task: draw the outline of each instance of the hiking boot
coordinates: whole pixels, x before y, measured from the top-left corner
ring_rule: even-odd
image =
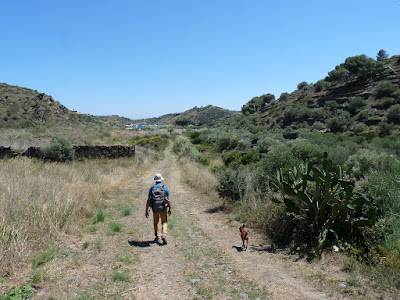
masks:
[[[160,242],[160,241],[159,237],[155,237],[154,242],[159,244]]]
[[[166,237],[162,237],[162,239],[163,245],[167,245],[167,242]]]

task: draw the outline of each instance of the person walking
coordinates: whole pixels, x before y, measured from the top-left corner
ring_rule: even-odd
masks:
[[[168,244],[166,239],[167,233],[167,213],[171,216],[171,205],[169,197],[170,197],[170,193],[167,187],[161,183],[164,179],[161,174],[157,173],[154,177],[155,184],[149,189],[147,202],[146,203],[145,217],[148,218],[149,214],[149,207],[151,207],[153,212],[153,222],[154,226],[155,242],[160,243],[160,237],[164,245]],[[161,234],[158,225],[161,218],[162,226],[162,232]]]

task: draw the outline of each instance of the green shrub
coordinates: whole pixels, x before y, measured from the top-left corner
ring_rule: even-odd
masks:
[[[121,232],[121,231],[123,227],[123,225],[117,222],[112,222],[109,224],[110,230],[112,233]]]
[[[35,269],[44,264],[53,260],[55,256],[56,250],[55,248],[52,248],[48,250],[37,255],[36,256],[33,261],[33,268]]]
[[[317,92],[319,92],[325,89],[327,85],[327,83],[325,81],[321,80],[317,81],[314,85],[316,93]]]
[[[185,126],[194,124],[192,120],[189,118],[185,116],[182,116],[180,117],[175,121],[175,125],[180,126]]]
[[[348,81],[350,77],[350,73],[347,69],[342,66],[336,66],[335,69],[329,72],[328,73],[327,81],[336,81],[343,82]]]
[[[399,124],[400,122],[400,104],[397,104],[392,106],[388,109],[387,116],[388,122],[392,122],[396,124]]]
[[[144,136],[137,136],[132,139],[131,143],[158,151],[162,151],[168,146],[169,140],[169,136],[165,135],[148,135]]]
[[[285,108],[284,113],[284,117],[285,121],[289,122],[297,120],[309,118],[311,115],[312,111],[308,108],[306,106],[302,106],[299,105],[295,106],[289,106]]]
[[[394,98],[390,97],[383,97],[385,98],[381,98],[377,105],[382,108],[385,109],[386,109],[392,106],[393,105],[398,103],[398,100]]]
[[[93,223],[95,224],[100,222],[104,222],[105,218],[105,214],[103,210],[101,209],[99,209],[96,214],[93,218]]]
[[[250,176],[248,169],[242,168],[238,170],[227,169],[219,174],[218,183],[217,189],[219,196],[224,199],[231,202],[241,201],[245,199],[249,188],[248,184]]]
[[[113,273],[112,278],[114,282],[131,282],[131,277],[127,271],[123,270],[118,270]]]
[[[31,286],[30,285],[26,285],[18,288],[15,288],[12,290],[8,292],[0,292],[0,299],[3,300],[8,300],[27,299],[33,297],[34,293]]]
[[[333,132],[341,132],[346,130],[348,123],[350,119],[350,113],[346,111],[342,110],[338,110],[335,116],[334,117],[327,120],[327,125],[329,129]]]
[[[125,207],[127,208],[123,208],[122,211],[122,215],[125,216],[130,216],[132,213],[132,208],[130,207]]]
[[[370,77],[376,72],[376,69],[377,65],[375,60],[371,58],[370,58],[363,54],[363,55],[354,56],[352,57],[348,57],[343,65],[350,73],[351,75],[362,78],[363,79]]]
[[[304,82],[300,82],[297,86],[298,91],[299,90],[306,89],[309,85],[306,81],[302,81]]]
[[[289,93],[285,92],[281,93],[281,94],[278,100],[284,102],[288,101],[289,97]]]
[[[324,120],[328,115],[328,114],[324,108],[320,107],[316,108],[311,109],[311,116],[313,119],[317,119]]]
[[[390,134],[392,129],[393,129],[394,125],[394,123],[388,123],[387,121],[383,120],[379,123],[378,128],[379,132],[382,136],[386,136]]]
[[[243,105],[241,110],[243,114],[248,114],[248,115],[252,114],[258,110],[262,107],[274,101],[276,97],[272,94],[268,93],[257,97],[253,97],[250,101]]]
[[[354,97],[349,100],[348,108],[351,113],[354,113],[359,109],[366,105],[366,100],[364,98],[360,97]]]
[[[375,138],[371,140],[368,146],[368,150],[373,150],[379,153],[385,152],[391,154],[395,155],[400,156],[400,139],[396,136],[387,136],[383,138]],[[394,124],[390,124],[388,125],[392,125]]]
[[[323,155],[324,151],[324,148],[318,145],[313,144],[307,141],[299,141],[301,142],[296,142],[292,147],[292,151],[297,159],[304,161],[309,161],[315,164],[318,164],[322,162]]]
[[[278,139],[276,139],[272,137],[266,136],[268,137],[264,137],[260,138],[257,142],[256,149],[259,153],[267,153],[270,149],[272,147],[279,144],[282,144],[282,141]]]
[[[375,97],[378,99],[385,97],[392,97],[395,92],[396,92],[397,88],[394,84],[389,81],[383,81],[385,82],[381,82],[377,87],[375,93]]]
[[[350,156],[346,162],[345,166],[349,174],[357,178],[361,178],[365,176],[368,172],[373,171],[391,171],[396,170],[400,168],[400,161],[393,155],[384,152],[380,153],[366,149],[363,149],[359,154],[355,154]]]
[[[62,162],[69,161],[73,160],[75,157],[75,151],[72,144],[67,138],[63,137],[53,137],[50,145],[47,146],[41,149],[43,159],[47,159],[53,161],[58,161]]]
[[[336,101],[334,100],[329,100],[324,103],[324,108],[329,111],[335,111],[337,110],[337,106],[338,106]]]
[[[326,125],[323,123],[319,121],[317,121],[312,124],[312,129],[317,130],[321,130],[326,128]]]
[[[365,130],[367,127],[367,125],[361,122],[356,122],[358,123],[354,124],[353,129],[352,129],[355,134],[360,134],[365,131]]]
[[[274,201],[285,205],[286,210],[297,224],[297,235],[301,235],[301,242],[306,244],[314,249],[318,257],[327,246],[332,245],[338,250],[339,241],[354,242],[355,238],[362,238],[362,228],[375,224],[376,218],[376,207],[370,204],[365,197],[355,191],[355,186],[354,182],[345,179],[340,167],[333,168],[332,161],[327,158],[327,153],[325,153],[321,170],[309,164],[302,164],[297,168],[295,167],[287,174],[279,170],[277,177],[277,187],[282,194],[282,199],[274,199]]]
[[[268,153],[264,155],[260,162],[260,165],[266,175],[272,178],[275,178],[276,171],[281,168],[285,171],[288,171],[290,167],[294,166],[294,165],[298,164],[299,160],[295,156],[287,145],[283,144],[278,144],[271,147]]]

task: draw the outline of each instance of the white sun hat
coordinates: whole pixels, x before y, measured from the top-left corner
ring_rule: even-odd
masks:
[[[154,180],[154,181],[159,182],[161,182],[163,179],[164,181],[164,179],[161,174],[157,173],[156,175],[155,173]]]

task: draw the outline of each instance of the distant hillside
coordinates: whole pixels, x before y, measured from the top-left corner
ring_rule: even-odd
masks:
[[[130,119],[117,116],[99,116],[83,115],[76,111],[70,110],[50,96],[31,89],[0,83],[0,127],[29,127],[42,124],[49,124],[56,125],[85,123],[86,124],[104,124],[114,126],[119,126],[133,122]]]
[[[298,84],[298,89],[291,93],[282,93],[279,99],[275,99],[274,95],[268,94],[253,98],[243,106],[242,112],[247,115],[253,115],[256,123],[265,125],[270,129],[290,127],[294,129],[307,128],[317,130],[337,132],[345,132],[359,134],[377,133],[385,135],[390,133],[399,132],[400,128],[400,56],[375,60],[364,55],[347,58],[345,62],[329,72],[327,77],[313,84],[302,82]]]
[[[74,123],[79,122],[80,118],[78,114],[69,110],[63,105],[52,98],[52,97],[34,90],[10,85],[4,83],[0,83],[0,126],[5,127],[25,127],[36,124],[45,123],[55,123],[59,124],[68,123]]]
[[[240,113],[237,111],[233,111],[210,105],[203,107],[195,107],[184,112],[180,113],[168,114],[158,117],[150,118],[146,119],[134,120],[133,122],[137,123],[158,124],[171,124],[188,123],[202,125],[208,124],[217,120],[229,117]]]

